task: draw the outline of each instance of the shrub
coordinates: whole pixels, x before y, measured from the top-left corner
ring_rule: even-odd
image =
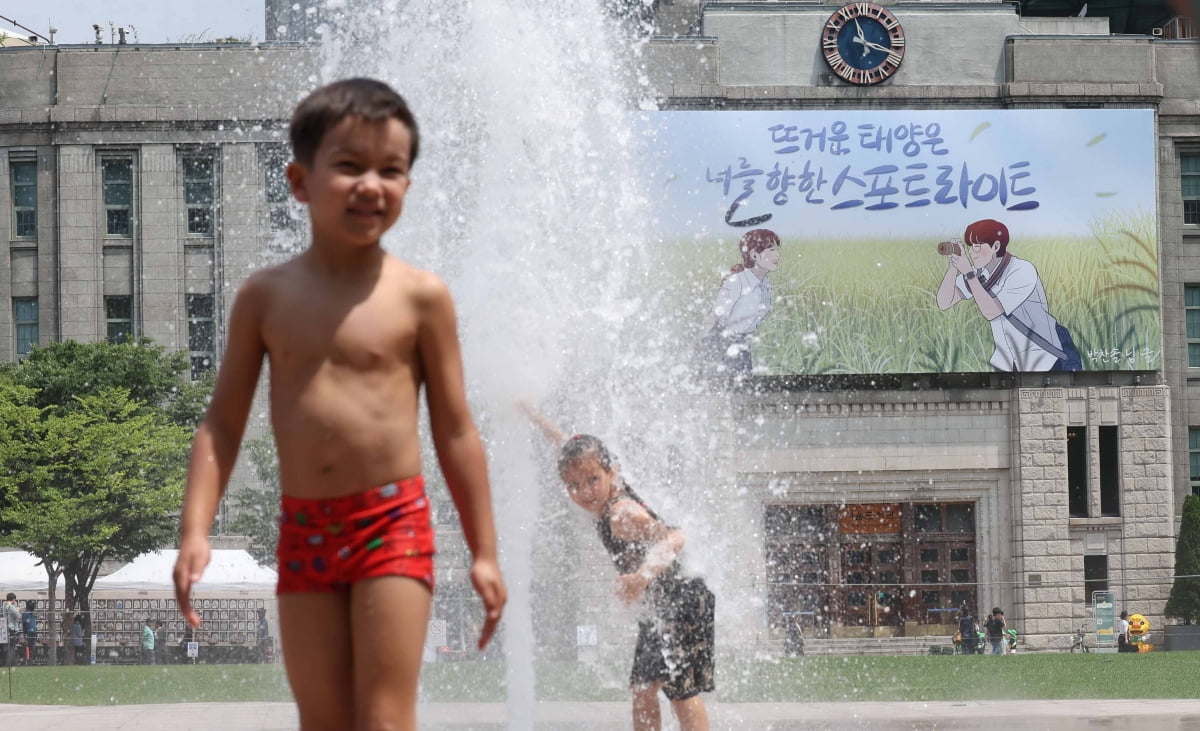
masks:
[[[1178,620],[1187,625],[1200,624],[1200,495],[1189,495],[1184,502],[1181,527],[1176,550],[1175,579],[1164,613],[1167,618]]]

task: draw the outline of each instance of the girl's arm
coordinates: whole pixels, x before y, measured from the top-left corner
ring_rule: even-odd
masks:
[[[610,527],[615,538],[627,541],[638,541],[651,543],[641,566],[633,573],[619,576],[617,595],[627,604],[637,600],[654,580],[674,562],[684,547],[685,539],[682,531],[676,528],[668,527],[650,515],[648,511],[634,500],[624,499],[615,504],[610,520]]]
[[[556,449],[560,448],[567,440],[566,435],[555,423],[551,421],[535,407],[524,401],[519,401],[517,406],[535,426],[537,426],[547,441]]]

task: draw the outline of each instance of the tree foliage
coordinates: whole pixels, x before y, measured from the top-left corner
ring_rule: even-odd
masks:
[[[1192,494],[1185,499],[1183,509],[1181,527],[1176,549],[1175,580],[1163,614],[1167,617],[1179,620],[1186,624],[1200,624],[1200,560],[1200,495]]]
[[[244,448],[264,489],[243,490],[231,496],[235,509],[235,515],[230,522],[230,531],[249,537],[248,551],[255,560],[264,565],[275,566],[276,562],[275,548],[278,540],[278,515],[280,495],[280,483],[278,461],[274,443],[269,437],[246,442]]]
[[[67,610],[90,609],[89,595],[103,560],[125,561],[170,544],[176,532],[176,514],[181,503],[191,431],[202,410],[204,385],[190,384],[183,376],[188,366],[186,357],[166,354],[163,349],[143,343],[66,343],[35,350],[21,366],[0,373],[0,525],[7,542],[40,558],[46,567],[52,599],[57,575],[65,577]],[[57,623],[50,622],[52,642]]]
[[[127,389],[132,400],[140,403],[140,410],[160,411],[176,424],[192,427],[198,424],[203,415],[212,380],[208,377],[191,384],[187,376],[190,371],[189,357],[183,352],[169,353],[146,337],[135,341],[112,343],[104,341],[85,343],[68,341],[33,350],[25,361],[10,371],[16,383],[36,390],[35,404],[66,412],[79,408],[77,397],[117,388]]]

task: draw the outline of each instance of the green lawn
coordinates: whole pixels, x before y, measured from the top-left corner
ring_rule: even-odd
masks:
[[[1200,696],[1195,680],[1200,653],[1158,653],[1135,655],[1020,654],[1013,656],[820,657],[748,662],[720,661],[718,667],[716,700],[727,702],[879,701],[1129,698],[1194,698]],[[12,677],[12,702],[26,704],[103,705],[227,701],[291,701],[290,693],[280,666],[242,665],[199,665],[195,666],[15,668]],[[431,701],[498,701],[503,699],[503,667],[497,663],[462,662],[427,665],[423,671],[422,697]],[[540,666],[538,693],[543,700],[609,701],[626,699],[624,667],[596,669],[578,663],[545,663]],[[8,702],[8,677],[0,669],[0,700]]]

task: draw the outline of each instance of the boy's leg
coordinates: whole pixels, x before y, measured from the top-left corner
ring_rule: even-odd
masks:
[[[635,731],[659,731],[661,727],[661,716],[658,695],[660,684],[655,683],[633,685],[633,724]]]
[[[345,593],[286,593],[279,595],[280,636],[288,679],[298,707],[301,729],[307,731],[351,729],[354,723],[352,650],[352,635],[349,620],[349,599]]]
[[[698,694],[682,701],[672,701],[672,708],[679,722],[681,731],[709,731],[709,722],[705,705],[701,696]]]
[[[381,576],[362,580],[352,585],[350,608],[354,655],[354,699],[358,729],[379,728],[416,729],[417,687],[432,596],[427,585],[415,579],[399,576]]]

